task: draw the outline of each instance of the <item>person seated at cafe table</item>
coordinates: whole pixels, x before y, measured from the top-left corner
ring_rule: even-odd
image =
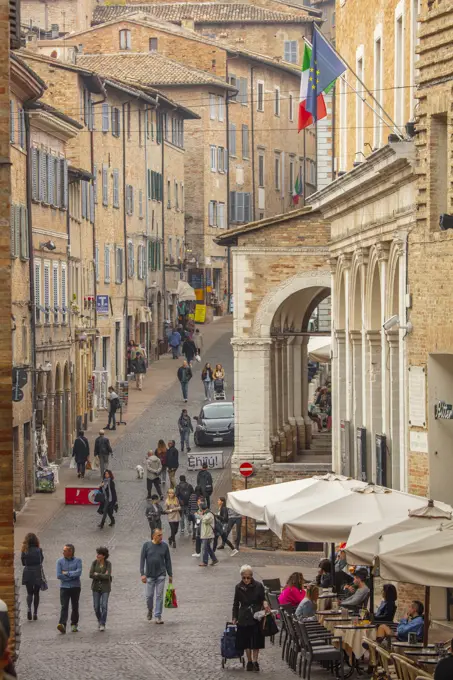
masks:
[[[445,657],[440,660],[435,669],[434,676],[434,680],[451,680],[453,677],[453,658],[452,654],[453,648],[453,639],[450,648],[450,653]]]
[[[331,563],[329,559],[325,558],[320,561],[318,568],[318,573],[316,577],[316,584],[322,588],[328,588],[332,587],[331,570]]]
[[[370,591],[366,583],[366,578],[369,576],[366,570],[359,569],[355,571],[354,580],[354,584],[351,586],[345,586],[345,590],[353,591],[355,588],[355,592],[345,599],[341,600],[341,606],[350,607],[361,607],[366,605],[369,597]]]
[[[375,613],[374,618],[374,622],[393,622],[396,611],[397,592],[395,586],[392,584],[384,584],[382,592],[383,598]]]
[[[319,592],[318,586],[314,584],[310,584],[307,588],[305,598],[301,601],[296,610],[295,615],[297,619],[301,620],[314,617],[316,613],[317,609],[317,603]]]
[[[279,596],[278,601],[280,605],[291,605],[296,608],[306,596],[306,592],[303,587],[304,583],[304,578],[302,573],[298,572],[293,572],[290,576],[287,581],[286,585]]]
[[[397,641],[407,642],[409,633],[416,633],[418,642],[423,640],[424,624],[424,617],[423,619],[424,608],[421,602],[416,600],[411,603],[406,618],[401,619],[397,627]],[[385,637],[391,637],[392,631],[390,627],[382,623],[377,630],[377,640],[383,639]]]

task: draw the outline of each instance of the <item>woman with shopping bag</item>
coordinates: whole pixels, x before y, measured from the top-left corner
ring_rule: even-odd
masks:
[[[267,613],[270,609],[265,597],[265,592],[263,584],[253,578],[253,568],[248,565],[243,565],[240,570],[241,580],[236,586],[235,590],[232,615],[234,624],[237,624],[236,646],[238,650],[245,651],[247,658],[247,671],[259,671],[258,657],[260,649],[265,649],[265,636],[263,628],[263,621],[255,618],[255,614],[263,610]]]

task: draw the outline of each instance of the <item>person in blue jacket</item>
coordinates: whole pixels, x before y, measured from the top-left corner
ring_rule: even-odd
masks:
[[[63,557],[57,560],[57,577],[60,581],[60,596],[61,610],[59,623],[57,628],[62,634],[66,634],[66,626],[68,618],[69,602],[71,602],[71,628],[72,632],[78,632],[79,612],[79,602],[81,589],[82,559],[75,556],[75,549],[73,544],[65,544],[63,551]]]
[[[397,637],[398,641],[407,642],[408,640],[409,633],[416,633],[418,642],[423,640],[424,626],[424,606],[420,601],[414,600],[410,606],[406,618],[401,619],[397,626]],[[391,637],[392,633],[390,627],[382,623],[377,630],[377,639],[379,640],[385,637]]]
[[[169,344],[171,348],[172,354],[172,359],[177,359],[179,355],[179,350],[181,343],[181,336],[179,332],[174,328],[169,338]]]

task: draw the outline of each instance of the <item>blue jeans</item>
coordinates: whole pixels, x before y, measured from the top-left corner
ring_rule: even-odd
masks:
[[[181,387],[184,400],[188,398],[188,382],[181,382]]]
[[[202,556],[203,562],[206,566],[208,564],[209,556],[214,563],[218,561],[212,549],[212,544],[211,546],[212,539],[202,539]]]
[[[189,510],[188,506],[181,506],[180,525],[181,532],[185,531],[186,524],[187,526],[187,531],[189,534]]]
[[[157,578],[147,578],[145,589],[145,594],[148,610],[153,612],[154,596],[155,595],[154,617],[159,620],[162,616],[165,583],[166,577],[164,575]]]
[[[185,451],[184,450],[185,445],[188,450],[190,447],[190,430],[186,429],[184,430],[180,430],[181,447],[181,451]]]
[[[174,359],[178,358],[179,354],[179,346],[173,347],[172,345],[171,349],[172,351],[172,355],[173,359]]]
[[[108,606],[109,592],[93,592],[93,604],[96,616],[100,625],[105,625],[107,617],[108,610]]]

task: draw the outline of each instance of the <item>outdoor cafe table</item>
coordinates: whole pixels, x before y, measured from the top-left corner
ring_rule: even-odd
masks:
[[[324,611],[326,607],[327,606],[331,606],[332,600],[332,599],[336,597],[333,593],[329,594],[324,594],[319,596],[317,605],[318,611]]]
[[[439,653],[436,649],[428,648],[422,648],[417,650],[409,650],[403,651],[403,654],[410,657],[439,657]]]
[[[342,637],[343,647],[351,662],[353,661],[352,656],[353,654],[356,660],[360,659],[363,656],[364,652],[362,645],[364,638],[367,638],[374,641],[376,640],[376,626],[371,624],[367,625],[354,625],[347,622],[343,625],[336,625],[333,632],[334,636]]]
[[[396,641],[392,641],[392,648],[396,648],[398,652],[405,649],[425,649],[429,648],[431,649],[435,649],[435,645],[433,644],[424,645],[423,642],[412,643],[401,641],[394,640]],[[403,654],[405,653],[403,650]]]
[[[342,611],[338,610],[326,610],[321,612],[317,611],[316,615],[320,624],[325,626],[325,622],[331,617],[340,617]]]
[[[326,617],[323,624],[326,629],[330,632],[333,632],[335,628],[343,624],[345,625],[352,624],[352,619],[348,617],[343,619],[340,615],[336,617]]]

